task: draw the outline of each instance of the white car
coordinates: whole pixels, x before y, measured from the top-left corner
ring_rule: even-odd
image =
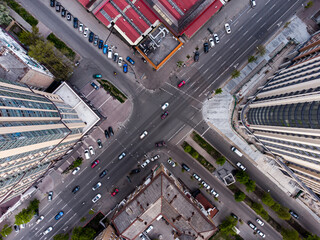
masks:
[[[147,158],[141,165],[142,168],[145,168],[150,162],[149,158],[148,160]]]
[[[219,38],[217,34],[213,34],[213,36],[215,40],[215,41],[218,45],[219,42]]]
[[[79,32],[83,32],[83,24],[81,22],[79,25],[78,31],[79,29]]]
[[[84,153],[85,157],[87,160],[90,159],[90,154],[88,149],[85,149]]]
[[[153,226],[151,225],[146,229],[146,233],[149,233],[153,228]]]
[[[262,232],[260,232],[262,231],[258,229],[257,232],[262,238],[265,238],[265,234]]]
[[[210,46],[211,48],[215,46],[214,39],[212,38],[209,39]]]
[[[154,161],[159,159],[160,157],[160,155],[156,155],[150,159],[152,160],[150,161]]]
[[[236,164],[241,170],[246,171],[246,167],[239,162],[236,163]]]
[[[97,194],[92,200],[93,203],[95,203],[101,198],[101,194]]]
[[[123,153],[120,154],[118,158],[119,160],[123,159],[126,155],[124,151]]]
[[[92,188],[93,192],[94,191],[100,187],[101,187],[102,183],[101,185],[101,182],[99,182],[95,184]]]
[[[142,139],[147,136],[148,132],[146,131],[145,131],[140,135],[140,139]]]
[[[213,196],[217,198],[219,195],[214,189],[210,189],[212,190],[210,191]]]
[[[42,215],[37,219],[36,224],[39,224],[44,218],[44,216]]]
[[[264,223],[261,219],[257,218],[256,221],[260,226],[264,226]]]
[[[163,109],[161,110],[165,110],[169,105],[169,103],[164,103],[166,104],[163,104],[161,108]]]
[[[89,32],[89,28],[85,28],[84,31],[84,37],[88,37]]]
[[[80,170],[80,167],[76,167],[78,168],[75,168],[72,172],[73,176],[74,175]]]
[[[53,230],[53,226],[52,228],[51,226],[47,228],[43,233],[43,235],[46,235],[47,234]]]
[[[209,190],[210,188],[210,186],[204,181],[201,182],[201,183],[205,189]]]
[[[95,155],[95,152],[93,146],[89,146],[89,150],[91,155]]]
[[[173,167],[177,166],[176,165],[175,162],[171,161],[173,160],[168,159],[167,162]]]
[[[124,58],[120,57],[118,59],[118,66],[121,67],[122,67],[123,59]]]
[[[225,29],[228,35],[229,34],[231,33],[231,29],[229,24],[227,23],[225,23]]]
[[[201,181],[201,178],[195,173],[193,173],[193,177],[198,181]]]

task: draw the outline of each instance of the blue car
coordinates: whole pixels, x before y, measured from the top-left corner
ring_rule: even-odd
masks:
[[[61,211],[55,216],[55,220],[59,220],[64,214],[64,213],[65,212]]]
[[[126,73],[128,72],[128,66],[129,65],[125,64],[123,66],[123,72]]]
[[[91,86],[97,90],[99,89],[98,85],[93,82],[91,82]]]
[[[90,32],[88,40],[90,41],[88,42],[93,42],[94,34],[93,32]]]
[[[103,40],[99,40],[98,49],[102,49],[103,45]]]
[[[108,45],[106,43],[103,47],[103,53],[106,54],[107,54],[108,50]]]
[[[128,61],[133,65],[136,63],[128,56],[126,59]]]

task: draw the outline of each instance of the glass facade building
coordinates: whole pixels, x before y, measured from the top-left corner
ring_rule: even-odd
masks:
[[[85,125],[79,118],[76,112],[57,95],[30,89],[24,84],[0,79],[0,202],[3,203],[23,193],[52,166],[55,160],[61,157],[81,138],[83,128]]]

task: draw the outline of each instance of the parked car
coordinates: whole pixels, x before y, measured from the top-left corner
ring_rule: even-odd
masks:
[[[88,37],[89,29],[90,28],[85,28],[83,33],[84,35],[84,37]]]
[[[113,58],[114,62],[117,62],[118,54],[119,53],[114,53]]]
[[[247,223],[251,229],[252,228],[255,232],[257,229],[257,227],[250,221],[247,222]]]
[[[100,74],[95,74],[94,73],[93,78],[99,79],[97,78],[102,78],[102,75]]]
[[[53,197],[53,191],[50,191],[48,194],[48,201],[52,201]]]
[[[229,23],[225,23],[225,29],[228,35],[229,34],[231,33],[231,29]]]
[[[146,137],[148,133],[149,132],[145,131],[140,135],[140,139],[142,139]]]
[[[88,159],[86,160],[90,159],[90,154],[88,149],[85,149],[84,153],[85,157],[85,159]]]
[[[217,198],[218,196],[219,198],[219,194],[212,188],[210,192],[213,196]]]
[[[97,139],[98,148],[102,148],[103,147],[102,143],[100,139]]]
[[[190,171],[190,169],[187,165],[183,163],[182,166],[182,168],[186,170],[186,171]]]
[[[26,224],[20,224],[20,229],[22,229],[26,227]]]
[[[213,34],[213,36],[215,40],[216,43],[218,44],[220,40],[219,39],[218,35],[217,34]]]
[[[110,125],[108,129],[110,136],[114,136],[114,134],[113,129]]]
[[[256,5],[256,1],[254,0],[250,0],[250,4],[253,9]]]
[[[289,212],[292,216],[293,217],[296,219],[299,219],[299,215],[292,210],[289,211]]]
[[[103,54],[107,54],[108,50],[108,45],[106,43],[103,47]]]
[[[209,45],[206,41],[203,45],[204,47],[204,52],[207,53],[209,52]]]
[[[142,168],[145,168],[150,162],[149,158],[148,160],[147,158],[141,165]]]
[[[151,225],[146,229],[146,233],[150,233],[148,232],[152,231],[153,227],[153,225]]]
[[[263,238],[265,238],[265,234],[260,230],[258,229],[257,231],[258,235],[259,235]]]
[[[238,220],[238,216],[233,213],[229,214],[234,218]]]
[[[102,178],[107,174],[107,170],[106,169],[100,173],[99,177]]]
[[[111,137],[110,136],[108,130],[105,130],[105,136],[107,139]]]
[[[91,164],[91,168],[92,168],[96,167],[99,163],[100,161],[98,159],[96,160]]]
[[[74,192],[74,194],[78,192],[80,190],[80,186],[76,186],[72,191],[73,194]]]
[[[112,47],[111,49],[110,47],[108,50],[108,54],[107,57],[108,59],[112,59],[113,53]]]
[[[125,152],[123,152],[119,155],[118,159],[121,160],[126,156]]]
[[[264,223],[261,219],[257,218],[256,221],[260,226],[264,226]]]
[[[91,85],[94,89],[98,90],[99,88],[99,87],[96,83],[92,82],[91,81]]]
[[[91,146],[90,144],[89,149],[91,155],[95,155],[95,152],[93,146]]]
[[[79,29],[79,32],[83,32],[83,26],[84,26],[81,22],[79,25],[78,31]]]
[[[80,167],[76,167],[72,172],[73,176],[74,175],[80,170]]]
[[[135,168],[137,169],[133,169],[130,173],[131,174],[135,174],[140,172],[141,171],[140,168]]]
[[[93,192],[94,191],[99,188],[100,188],[102,184],[100,183],[102,182],[97,182],[92,188]]]
[[[236,163],[236,164],[241,170],[246,171],[246,167],[242,164],[239,162]]]
[[[200,55],[198,51],[196,51],[194,55],[194,61],[196,62],[200,61],[199,60]]]
[[[98,41],[99,39],[98,35],[95,35],[94,37],[94,41],[93,42],[94,46],[97,46],[98,45]]]
[[[166,145],[165,141],[160,141],[155,143],[155,147],[161,147]]]
[[[66,12],[67,12],[65,8],[62,7],[61,11],[61,15],[62,17],[66,17]]]
[[[93,203],[95,203],[101,198],[101,194],[97,194],[92,200]]]
[[[98,49],[102,49],[103,47],[103,45],[104,41],[100,39],[100,41],[99,39]]]
[[[56,12],[60,12],[61,8],[61,5],[58,1],[55,6],[56,6]]]
[[[158,160],[160,157],[160,155],[158,154],[154,156],[149,160],[153,161]]]
[[[120,57],[118,58],[118,62],[117,62],[119,67],[123,66],[122,65],[123,59],[124,58]]]
[[[128,66],[129,65],[125,64],[123,66],[123,72],[126,73],[128,72]]]
[[[132,60],[129,56],[125,59],[133,65],[135,64],[134,60],[133,59]]]
[[[67,20],[70,21],[71,21],[71,13],[69,11],[66,15]]]
[[[193,173],[193,177],[198,181],[201,181],[201,178],[195,173]]]
[[[90,32],[88,40],[91,44],[93,42],[94,34],[93,32]]]
[[[185,85],[186,82],[184,80],[182,81],[178,84],[178,88],[180,88],[184,85]]]
[[[212,38],[209,39],[210,46],[211,48],[215,46],[214,39]]]
[[[173,167],[177,166],[176,165],[175,162],[170,159],[167,160],[167,161],[169,164],[170,165]]]
[[[15,232],[19,232],[20,229],[18,225],[15,224],[14,227]]]
[[[55,216],[55,220],[59,220],[64,214],[64,213],[65,212],[61,211]]]
[[[166,111],[161,115],[161,119],[164,119],[169,115],[167,111]]]
[[[78,24],[79,26],[78,21],[79,23],[78,19],[79,18],[74,18],[73,21],[73,26],[74,28],[78,28]]]
[[[169,105],[170,104],[166,102],[166,103],[161,106],[162,110],[165,110]]]
[[[55,6],[55,0],[50,0],[50,6],[53,7]]]
[[[47,228],[43,233],[43,235],[46,235],[47,234],[53,230],[53,226],[52,228],[51,226]]]
[[[111,194],[113,196],[115,196],[119,191],[118,187],[117,189],[116,187]]]

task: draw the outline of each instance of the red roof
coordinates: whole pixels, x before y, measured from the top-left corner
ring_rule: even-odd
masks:
[[[120,17],[115,23],[120,29],[133,43],[141,36],[126,20],[122,17]]]
[[[90,0],[78,0],[78,2],[84,6],[86,8],[87,8],[87,4],[91,2]]]
[[[144,33],[149,27],[147,23],[141,18],[140,20],[139,17],[140,17],[136,11],[134,9],[130,8],[125,12],[126,14],[139,29],[140,31]]]
[[[125,8],[126,6],[127,8],[128,4],[125,0],[117,0],[115,1],[114,1],[119,8],[123,11]]]
[[[153,11],[148,8],[150,7],[147,7],[143,1],[139,0],[137,0],[134,4],[140,11],[151,23],[152,24],[153,24],[158,20],[157,16],[153,13]]]
[[[193,35],[209,20],[211,16],[215,14],[223,5],[220,0],[215,0],[209,7],[191,23],[182,33],[184,33],[189,39]]]
[[[159,0],[159,4],[160,2],[172,16],[173,15],[177,20],[181,18],[182,17],[178,12],[177,10],[173,8],[173,6],[167,1],[169,0]]]
[[[180,9],[185,12],[189,10],[198,0],[173,0]]]
[[[211,209],[212,209],[209,213],[210,217],[212,218],[219,212],[217,208],[210,203],[205,196],[201,193],[200,193],[194,198],[203,205],[206,210]]]

